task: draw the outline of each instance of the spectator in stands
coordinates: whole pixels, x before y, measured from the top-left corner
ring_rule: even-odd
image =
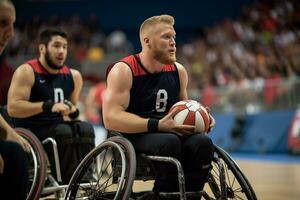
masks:
[[[86,119],[93,124],[98,125],[103,125],[102,112],[102,108],[103,100],[105,92],[106,87],[106,83],[101,81],[101,82],[98,83],[90,88],[87,97],[86,95],[85,108]]]
[[[104,127],[102,113],[103,101],[105,93],[106,88],[106,84],[104,81],[100,81],[95,85],[90,88],[86,97],[85,102],[85,112],[86,120],[90,122],[93,126],[95,131],[95,144],[97,145],[103,142],[107,137],[107,131]]]

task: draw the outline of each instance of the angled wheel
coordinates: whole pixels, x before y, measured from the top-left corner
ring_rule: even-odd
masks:
[[[29,142],[31,147],[29,157],[29,181],[28,194],[26,199],[29,200],[38,200],[43,189],[45,180],[46,172],[46,161],[44,148],[39,140],[32,132],[27,129],[21,128],[15,128],[16,132],[24,138]]]
[[[115,199],[113,200],[121,199],[125,200],[129,198],[134,178],[132,172],[135,168],[135,154],[133,150],[127,147],[125,142],[124,145],[121,140],[126,140],[123,138],[113,138],[115,139],[110,139],[100,144],[87,155],[78,166],[71,179],[67,189],[65,199]],[[121,168],[115,166],[117,162]],[[120,175],[115,179],[116,174]]]
[[[210,189],[210,192],[206,192],[204,196],[205,199],[241,199],[256,200],[257,198],[253,189],[246,177],[241,170],[237,164],[224,150],[219,147],[215,145],[215,151],[213,163],[213,167],[208,177],[208,185]]]
[[[136,156],[134,148],[132,145],[126,138],[118,136],[116,136],[108,139],[108,141],[112,141],[118,143],[122,148],[125,154],[126,164],[125,179],[125,183],[124,188],[121,195],[123,200],[127,200],[129,198],[132,191],[132,187],[134,182],[136,170]]]

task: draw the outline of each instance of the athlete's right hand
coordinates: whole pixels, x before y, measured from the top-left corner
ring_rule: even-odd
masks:
[[[176,133],[176,134],[181,136],[193,134],[194,132],[195,126],[189,125],[176,125],[176,124],[173,118],[176,115],[177,111],[178,108],[174,108],[176,109],[170,110],[172,111],[165,116],[165,117],[160,120],[159,121],[159,128],[158,126],[159,131],[167,132],[171,132]]]
[[[52,108],[52,112],[60,113],[64,116],[65,116],[69,115],[70,111],[71,111],[69,107],[69,106],[62,102],[58,103],[55,103]]]
[[[8,141],[12,141],[17,143],[20,144],[24,151],[29,152],[31,147],[29,143],[15,131],[15,130],[11,128],[7,131],[7,135],[6,140]]]

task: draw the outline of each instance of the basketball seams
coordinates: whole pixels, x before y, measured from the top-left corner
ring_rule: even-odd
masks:
[[[204,128],[204,132],[207,133],[209,128],[209,124],[210,118],[209,120],[209,115],[206,110],[202,105],[198,110],[198,113],[199,111],[201,115],[204,122],[205,127]]]
[[[180,125],[184,124],[184,122],[189,112],[189,110],[187,109],[183,109],[185,110],[181,110],[180,113],[179,111],[177,115],[175,115],[174,119],[176,123],[176,124]]]
[[[170,112],[177,107],[177,111],[174,113],[174,117],[175,116],[180,112],[185,109],[188,109],[185,104],[181,104],[183,105],[179,104],[176,106],[177,105],[172,106],[169,112]]]
[[[204,107],[198,102],[194,100],[183,100],[178,102],[171,107],[170,112],[174,109],[177,108],[177,110],[174,114],[174,119],[176,123],[176,124],[195,125],[195,130],[193,131],[200,133],[207,133],[209,129],[210,117],[208,112],[205,107]]]
[[[202,116],[201,117],[201,113],[198,111],[196,111],[195,114],[195,122],[198,122],[196,123],[195,124],[196,127],[195,130],[197,133],[202,133],[206,130],[204,130],[205,126],[205,123]]]
[[[195,121],[196,123],[195,118],[195,112],[193,111],[188,110],[190,111],[188,112],[183,124],[190,125],[195,125]]]

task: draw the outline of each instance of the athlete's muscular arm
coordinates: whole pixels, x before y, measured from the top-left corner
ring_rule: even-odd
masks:
[[[78,113],[77,107],[76,107],[80,97],[80,93],[83,85],[83,82],[82,77],[80,72],[74,69],[71,69],[70,68],[73,79],[74,84],[74,88],[71,94],[70,101],[65,99],[63,104],[66,106],[68,106],[68,110],[67,108],[66,112],[61,112],[65,121],[69,121],[78,117],[79,113],[73,118],[70,118],[70,114],[75,112],[76,110]]]
[[[32,69],[29,64],[23,64],[14,72],[8,94],[8,112],[10,116],[20,118],[24,118],[32,116],[43,112],[42,106],[43,106],[44,101],[38,102],[30,102],[29,100],[31,93],[31,89],[34,83],[34,73]],[[59,112],[65,115],[69,113],[69,107],[63,103],[55,103],[52,108],[52,112]]]
[[[4,139],[8,141],[11,141],[19,143],[25,151],[30,152],[30,146],[28,142],[22,137],[6,122],[4,118],[0,115],[0,132],[2,132],[2,130],[5,137],[1,139]]]
[[[188,99],[187,90],[188,81],[188,77],[186,69],[179,63],[176,63],[177,68],[178,70],[180,81],[180,99],[183,100]]]
[[[75,111],[76,110],[76,106],[79,100],[81,91],[83,86],[83,81],[82,76],[80,72],[74,69],[71,69],[71,72],[73,77],[74,85],[74,89],[71,95],[71,103],[75,106],[72,106],[71,113]]]
[[[130,97],[130,90],[132,86],[132,74],[130,68],[126,64],[122,63],[117,63],[112,69],[109,74],[107,78],[107,88],[106,92],[104,96],[103,109],[104,124],[107,129],[112,130],[129,133],[136,133],[147,132],[148,130],[147,124],[149,119],[141,117],[125,111],[129,105]],[[158,127],[159,131],[171,132],[178,133],[189,131],[194,129],[194,126],[180,125],[175,125],[173,118],[173,114],[174,115],[176,111],[175,108],[172,112],[159,121],[159,125]]]
[[[103,107],[103,114],[105,127],[110,130],[113,130],[123,132],[130,133],[147,132],[147,125],[148,119],[142,118],[132,113],[126,112],[126,108],[128,107],[130,99],[130,90],[132,86],[132,73],[129,67],[125,64],[120,62],[115,65],[111,70],[108,75],[107,80],[107,87],[106,92],[104,96]]]
[[[34,83],[34,73],[32,68],[27,64],[24,64],[19,67],[16,70],[13,75],[11,83],[8,94],[8,103],[7,107],[9,115],[13,117],[23,118],[32,116],[42,112],[42,106],[43,102],[34,102],[36,103],[29,102],[29,98],[31,93],[31,89]]]

